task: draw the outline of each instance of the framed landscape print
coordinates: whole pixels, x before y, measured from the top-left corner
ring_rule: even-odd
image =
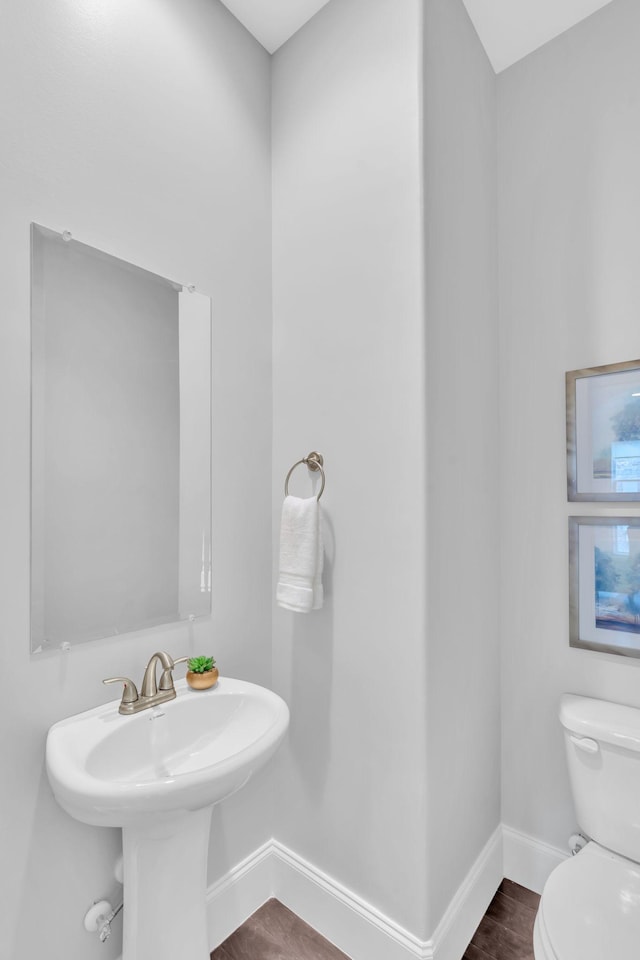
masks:
[[[570,602],[570,646],[640,658],[640,516],[632,517],[569,517]]]
[[[569,501],[640,501],[640,359],[621,363],[567,372],[566,377],[567,417],[567,463],[568,495]]]

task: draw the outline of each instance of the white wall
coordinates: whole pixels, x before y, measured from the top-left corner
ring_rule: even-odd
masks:
[[[279,793],[275,837],[418,936],[425,936],[426,829],[425,618],[425,422],[420,149],[421,3],[415,0],[339,0],[329,4],[275,55],[273,63],[274,365],[274,513],[279,517],[284,475],[293,462],[314,448],[324,454],[328,482],[323,499],[327,532],[326,602],[323,611],[301,616],[276,608],[273,617],[273,684],[291,705],[290,743],[279,759]],[[303,496],[311,493],[310,477],[299,467],[290,491]]]
[[[216,0],[31,0],[4,0],[0,17],[0,109],[3,143],[0,165],[0,251],[2,302],[0,358],[0,656],[4,674],[0,730],[0,845],[4,865],[0,880],[3,923],[0,951],[3,960],[44,956],[73,960],[114,957],[120,948],[117,934],[105,947],[84,932],[81,919],[92,899],[114,891],[111,870],[119,845],[118,832],[80,826],[59,809],[51,794],[43,766],[45,733],[51,722],[113,697],[100,679],[124,672],[139,681],[147,657],[158,647],[179,653],[213,650],[224,673],[269,683],[271,525],[270,470],[270,132],[268,56]],[[71,231],[79,239],[211,294],[214,302],[213,541],[213,614],[210,621],[196,625],[192,640],[186,625],[121,640],[82,645],[67,656],[29,657],[29,221]],[[212,879],[258,846],[271,834],[267,774],[213,814]]]
[[[429,930],[433,930],[473,863],[500,822],[500,665],[498,635],[499,601],[498,476],[498,317],[497,272],[496,78],[461,0],[430,0],[425,5],[424,76],[427,357],[429,464],[428,505],[428,661],[426,697],[429,735],[427,756],[429,829],[426,857],[429,868]]]
[[[568,648],[567,515],[639,513],[632,503],[617,507],[566,503],[564,371],[639,357],[638,304],[640,300],[640,57],[640,7],[635,0],[617,0],[499,77],[499,184],[502,448],[500,462],[501,496],[503,700],[503,818],[506,824],[563,849],[575,824],[557,715],[560,693],[570,691],[640,706],[640,661]]]

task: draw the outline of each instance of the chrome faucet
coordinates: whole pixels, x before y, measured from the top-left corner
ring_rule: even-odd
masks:
[[[166,702],[176,697],[172,671],[177,664],[188,661],[188,656],[174,660],[167,652],[159,651],[152,655],[145,670],[141,688],[139,694],[135,682],[125,677],[116,677],[103,680],[104,685],[123,681],[124,688],[119,710],[121,714],[130,715]],[[162,672],[159,685],[157,681],[157,667],[158,661],[162,667]]]

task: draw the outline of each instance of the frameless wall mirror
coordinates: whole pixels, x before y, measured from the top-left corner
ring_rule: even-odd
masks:
[[[31,224],[32,361],[31,593],[31,650],[35,653],[210,613],[211,592],[211,303],[208,297],[54,231]]]

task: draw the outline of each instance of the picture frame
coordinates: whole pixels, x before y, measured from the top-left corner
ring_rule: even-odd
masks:
[[[567,488],[569,501],[640,501],[640,359],[567,372],[566,379],[567,457]]]
[[[640,516],[612,517],[569,517],[570,625],[570,646],[630,657],[640,657]]]

